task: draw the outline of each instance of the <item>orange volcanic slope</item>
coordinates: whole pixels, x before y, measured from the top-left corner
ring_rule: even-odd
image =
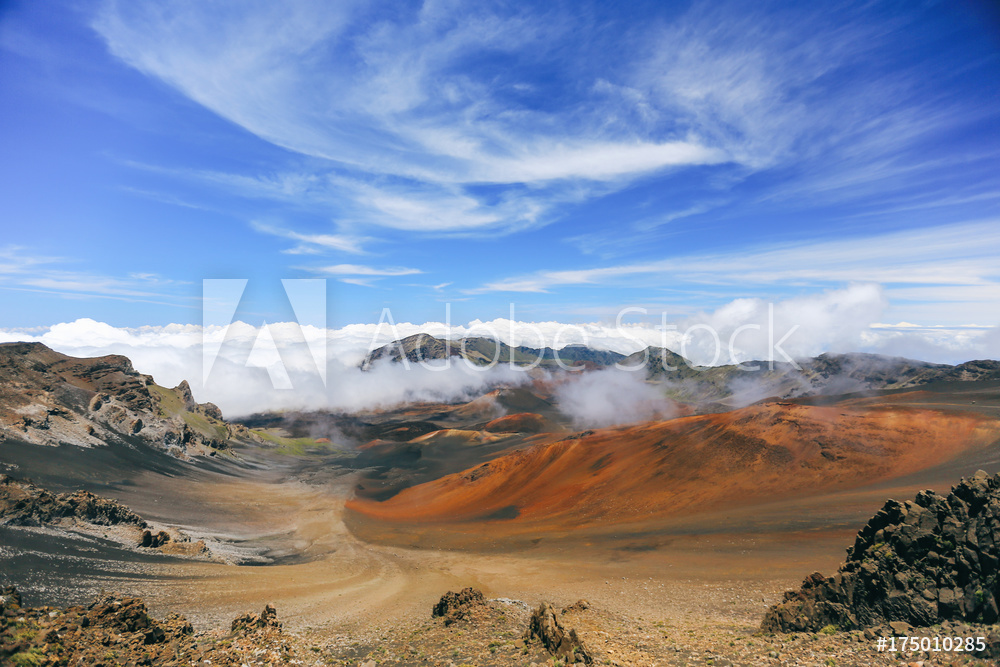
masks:
[[[538,433],[547,430],[551,430],[551,426],[544,417],[536,413],[529,412],[504,416],[493,420],[485,425],[484,430],[497,433]]]
[[[901,476],[949,460],[962,451],[987,446],[1000,440],[1000,422],[971,414],[900,408],[863,410],[771,403],[730,412],[607,429],[510,453],[480,466],[402,491],[385,502],[355,499],[347,507],[372,519],[394,522],[447,523],[495,518],[523,524],[557,522],[562,528],[688,514],[734,504],[741,505],[858,486],[869,482]]]

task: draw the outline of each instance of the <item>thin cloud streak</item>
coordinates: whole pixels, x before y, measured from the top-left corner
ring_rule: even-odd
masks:
[[[972,286],[995,286],[997,282],[996,257],[1000,256],[1000,221],[988,221],[885,234],[861,239],[818,241],[773,247],[759,247],[708,255],[680,256],[660,261],[576,270],[548,271],[493,282],[467,291],[471,293],[498,292],[545,292],[564,286],[609,284],[621,279],[655,277],[659,282],[668,277],[684,283],[762,285],[800,281],[808,283],[839,283],[854,281],[951,286],[949,290],[926,294],[927,298],[950,296],[951,300],[962,296],[962,289]],[[911,296],[921,288],[912,288]]]
[[[306,234],[254,221],[250,225],[255,231],[285,238],[300,242],[296,247],[282,251],[288,254],[318,254],[323,251],[335,250],[352,254],[365,254],[362,243],[367,242],[365,238],[346,235],[326,234]]]
[[[380,277],[392,277],[419,274],[424,273],[420,270],[411,268],[401,267],[380,268],[361,265],[349,264],[341,264],[310,269],[308,269],[316,273],[339,276],[342,275],[365,276]]]

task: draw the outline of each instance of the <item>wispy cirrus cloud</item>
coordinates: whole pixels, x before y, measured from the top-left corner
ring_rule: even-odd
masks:
[[[381,277],[391,277],[420,274],[422,271],[418,269],[402,267],[397,267],[381,268],[362,265],[350,264],[340,264],[336,265],[315,268],[311,270],[317,273],[336,276],[351,275]]]
[[[23,275],[39,267],[65,261],[61,258],[36,255],[30,254],[29,250],[22,246],[9,245],[0,249],[0,280]]]
[[[908,230],[853,239],[836,239],[767,245],[709,254],[678,255],[665,260],[569,270],[543,271],[496,281],[468,290],[472,293],[495,292],[547,292],[570,286],[623,284],[659,285],[728,285],[757,286],[797,284],[804,285],[824,285],[863,281],[891,286],[886,293],[892,298],[909,301],[976,303],[994,314],[1000,311],[1000,273],[995,259],[1000,255],[1000,221],[989,220],[915,230]]]
[[[281,251],[287,254],[319,254],[324,251],[334,250],[354,254],[364,254],[362,244],[370,239],[355,236],[334,234],[316,234],[302,233],[263,223],[255,220],[250,226],[256,231],[297,241],[298,245]]]
[[[149,273],[133,273],[123,276],[107,276],[68,269],[74,262],[65,258],[32,254],[30,249],[20,246],[7,246],[0,249],[0,289],[51,294],[68,298],[96,298],[176,306],[181,305],[196,307],[194,300],[187,297],[177,296],[176,289],[182,282]]]
[[[319,275],[333,277],[343,283],[366,287],[374,287],[376,281],[386,278],[423,274],[422,270],[404,267],[378,267],[354,264],[339,264],[330,266],[312,267],[299,267],[304,270]]]
[[[428,2],[380,12],[362,3],[295,0],[277,8],[261,1],[241,5],[239,12],[216,3],[176,2],[145,4],[106,0],[92,23],[115,56],[267,142],[321,161],[303,173],[227,174],[204,172],[203,177],[257,196],[337,205],[350,222],[418,232],[511,231],[552,222],[561,203],[599,198],[648,177],[726,164],[729,179],[741,180],[756,172],[806,162],[810,169],[786,176],[784,187],[762,197],[794,197],[836,189],[839,197],[860,196],[869,183],[896,179],[904,172],[934,173],[930,165],[914,166],[913,151],[923,138],[984,113],[927,92],[927,71],[878,67],[884,49],[903,39],[912,16],[855,5],[829,7],[696,3],[680,13],[622,26],[629,39],[609,39],[608,27],[585,12],[572,13],[553,7],[474,5]],[[640,233],[660,223],[646,215]],[[495,186],[488,196],[476,190],[483,185]],[[852,68],[865,71],[865,76],[846,76]]]
[[[334,178],[322,182],[254,177],[242,184],[273,198],[328,187],[369,214],[364,221],[403,229],[440,231],[537,224],[546,219],[538,213],[588,182],[605,184],[592,192],[596,196],[654,172],[730,162],[761,163],[760,156],[723,136],[717,124],[732,124],[737,99],[691,90],[690,80],[676,77],[706,53],[686,46],[672,56],[619,49],[609,53],[600,72],[590,71],[598,54],[579,52],[579,63],[561,53],[575,32],[600,29],[559,10],[516,9],[431,3],[393,13],[392,18],[364,24],[364,12],[351,3],[330,4],[299,0],[278,11],[261,3],[233,13],[214,4],[139,5],[108,0],[93,23],[114,54],[138,70],[168,83],[190,98],[267,141],[301,154],[326,160],[339,171],[403,179],[411,188],[370,183],[368,191],[345,187]],[[480,184],[533,187],[531,207],[497,207],[469,189]],[[574,92],[572,99],[554,96],[534,79],[535,68],[554,69]],[[761,63],[755,73],[757,107],[780,92]],[[659,93],[632,81],[653,67],[661,84]],[[743,141],[773,144],[773,136],[747,138],[761,129],[748,125],[738,129]],[[687,104],[666,106],[661,98],[684,91]],[[747,72],[732,67],[716,92]],[[684,19],[678,33],[704,29]],[[712,109],[731,109],[712,124]],[[642,124],[623,122],[624,116],[642,118]]]

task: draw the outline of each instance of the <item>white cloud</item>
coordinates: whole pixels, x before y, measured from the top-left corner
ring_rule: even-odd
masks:
[[[308,234],[293,231],[255,221],[251,225],[256,231],[286,238],[300,242],[300,244],[290,249],[283,251],[289,254],[317,254],[323,251],[333,250],[355,254],[363,254],[362,245],[367,239],[361,237],[339,234]]]
[[[24,247],[8,245],[0,249],[0,280],[15,276],[23,275],[30,271],[34,271],[37,267],[62,261],[61,258],[29,255]]]
[[[108,299],[129,302],[140,302],[174,306],[195,306],[189,300],[171,293],[171,289],[182,283],[152,274],[134,273],[124,277],[99,275],[57,268],[70,263],[64,258],[29,255],[24,247],[8,246],[0,249],[0,289],[53,294],[75,299],[92,298]]]
[[[411,184],[407,187],[367,181],[354,188],[330,168],[311,174],[270,174],[257,177],[206,173],[203,177],[244,190],[251,196],[353,200],[366,222],[404,229],[449,230],[535,224],[551,198],[566,197],[561,181],[626,182],[640,175],[667,168],[720,163],[731,158],[722,150],[705,144],[692,131],[643,133],[605,127],[609,109],[620,102],[602,93],[584,105],[546,110],[516,101],[529,87],[512,82],[509,89],[459,66],[485,49],[507,54],[531,52],[545,60],[551,40],[566,38],[558,22],[521,12],[427,5],[414,15],[399,11],[395,19],[343,30],[357,15],[351,3],[331,5],[304,0],[287,3],[280,11],[261,2],[232,12],[211,3],[138,4],[107,1],[93,23],[113,54],[147,75],[161,79],[195,101],[262,138],[290,150],[331,161],[331,167],[360,174],[399,177]],[[533,184],[538,189],[527,208],[512,200],[498,209],[466,191],[466,184]],[[588,80],[590,75],[561,62],[566,78]]]
[[[281,201],[310,200],[349,209],[352,221],[414,231],[515,230],[552,221],[552,207],[570,197],[592,198],[623,188],[648,174],[721,163],[740,165],[737,181],[758,170],[808,161],[810,167],[764,198],[859,197],[905,174],[909,183],[940,173],[912,151],[922,138],[985,113],[924,93],[935,72],[870,68],[904,39],[910,44],[906,13],[874,12],[865,6],[760,8],[755,5],[697,3],[670,18],[629,24],[612,49],[583,46],[605,44],[607,26],[590,25],[586,14],[528,7],[432,2],[382,13],[365,3],[293,0],[276,7],[264,2],[242,3],[238,11],[215,2],[169,2],[145,4],[106,0],[92,23],[116,57],[268,142],[322,161],[311,172],[250,176],[201,173],[203,178]],[[470,186],[484,184],[507,186],[520,191],[499,204]],[[558,87],[537,82],[537,71],[550,72]],[[476,66],[496,58],[508,60],[504,67]],[[288,251],[302,254],[315,249],[307,244]],[[840,77],[855,67],[865,75]]]
[[[574,375],[555,386],[555,394],[560,411],[570,417],[575,425],[581,428],[608,426],[660,419],[671,419],[679,414],[675,405],[665,396],[661,387],[647,384],[643,373],[624,371],[611,368],[598,371]]]
[[[599,323],[528,322],[499,319],[450,326],[440,322],[384,324],[356,324],[333,330],[282,322],[269,325],[269,331],[294,388],[289,390],[273,390],[266,369],[245,367],[260,329],[237,321],[228,328],[176,324],[155,327],[121,328],[87,319],[55,325],[44,330],[0,330],[0,341],[36,340],[68,355],[87,356],[115,353],[130,357],[138,371],[151,374],[159,383],[171,386],[188,379],[199,401],[214,401],[230,416],[261,410],[299,407],[341,409],[369,408],[417,398],[460,400],[496,382],[522,382],[526,374],[503,367],[481,372],[459,361],[446,371],[392,365],[374,374],[361,373],[357,367],[370,349],[422,331],[438,337],[490,336],[513,345],[564,347],[573,343],[629,354],[649,346],[665,346],[699,363],[729,363],[731,341],[735,360],[768,359],[771,334],[789,356],[800,358],[825,352],[869,351],[949,363],[1000,356],[1000,327],[928,327],[907,323],[884,325],[886,304],[883,292],[877,285],[861,284],[771,303],[758,299],[738,299],[716,310],[669,322],[673,330],[634,321],[635,313],[627,314],[622,325]],[[220,347],[220,355],[204,384],[202,343]],[[313,352],[326,347],[328,385],[323,386]],[[630,390],[647,408],[653,396]],[[593,388],[582,384],[577,391],[589,397]],[[775,361],[784,360],[776,350]]]
[[[1000,221],[989,220],[845,239],[836,239],[744,248],[724,253],[679,256],[660,261],[561,271],[547,271],[495,281],[473,289],[469,293],[500,292],[547,292],[564,286],[583,285],[663,284],[682,285],[775,285],[790,284],[833,285],[854,282],[870,282],[888,285],[894,303],[900,308],[911,308],[909,302],[925,302],[930,310],[944,308],[950,303],[961,305],[949,316],[967,319],[980,312],[1000,313],[1000,283],[995,261],[1000,255]]]

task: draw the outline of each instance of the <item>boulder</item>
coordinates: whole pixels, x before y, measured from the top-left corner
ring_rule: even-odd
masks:
[[[546,649],[557,659],[569,664],[582,661],[586,664],[593,664],[593,658],[585,648],[578,636],[575,629],[566,630],[559,621],[552,606],[546,602],[542,602],[538,608],[533,612],[529,622],[529,626],[524,637],[525,641],[539,640]]]
[[[142,534],[139,546],[147,548],[158,548],[170,541],[171,537],[166,531],[160,531],[155,535],[149,530],[144,530]]]

